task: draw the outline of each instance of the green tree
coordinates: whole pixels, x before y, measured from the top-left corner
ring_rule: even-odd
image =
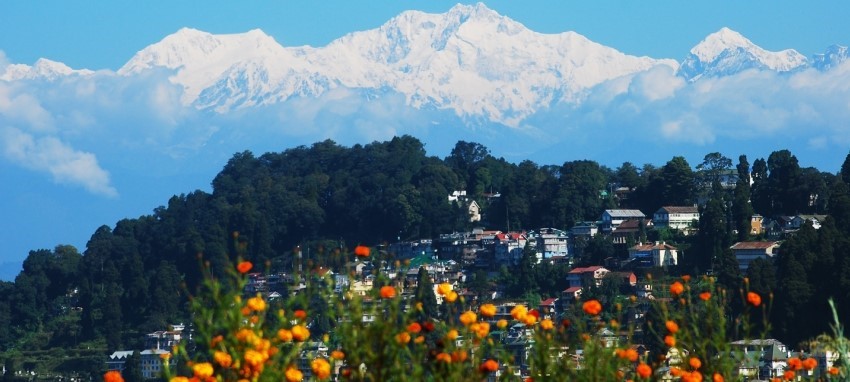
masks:
[[[661,192],[662,199],[665,204],[682,206],[694,204],[695,196],[695,176],[693,171],[684,157],[678,156],[673,158],[669,161],[661,168],[660,179],[662,183]]]
[[[746,155],[740,155],[737,170],[738,175],[734,192],[732,211],[738,241],[746,241],[751,231],[751,220],[754,213],[750,200],[751,194],[749,165]]]
[[[141,363],[141,357],[138,351],[134,351],[125,361],[124,369],[122,372],[122,376],[126,382],[143,382],[144,380],[142,372]]]
[[[436,298],[434,291],[434,285],[425,267],[424,266],[419,268],[417,276],[417,285],[414,291],[414,303],[422,303],[422,312],[423,318],[437,318],[439,313]]]

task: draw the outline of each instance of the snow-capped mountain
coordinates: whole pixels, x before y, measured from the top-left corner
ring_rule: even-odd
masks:
[[[822,71],[830,69],[837,66],[846,61],[850,58],[850,52],[847,47],[839,45],[833,45],[828,47],[825,53],[814,55],[812,62],[812,66],[817,69]]]
[[[86,76],[93,74],[94,72],[86,69],[78,70],[74,70],[63,63],[41,58],[32,66],[21,64],[11,64],[6,67],[4,72],[0,73],[0,80],[9,81],[28,79],[34,79],[38,78],[52,81],[63,77],[75,75]]]
[[[739,33],[725,27],[716,32],[711,34],[692,49],[681,65],[679,73],[686,78],[693,81],[703,77],[713,77],[729,75],[748,69],[765,69],[780,72],[786,72],[805,67],[808,62],[806,57],[792,49],[775,52],[768,51],[756,45]]]
[[[458,5],[442,15],[413,11],[404,12],[376,29],[349,34],[321,48],[305,47],[285,48],[259,30],[237,35],[214,35],[190,29],[183,29],[142,50],[118,71],[121,75],[131,75],[155,67],[164,67],[177,71],[171,80],[185,88],[184,102],[223,112],[235,108],[279,102],[294,96],[317,96],[335,87],[378,89],[388,89],[404,94],[411,106],[451,109],[461,116],[482,116],[490,120],[513,125],[532,113],[555,102],[575,102],[584,90],[607,80],[645,70],[657,65],[678,66],[675,61],[625,55],[617,50],[595,43],[574,32],[550,35],[537,33],[479,3],[473,6]]]

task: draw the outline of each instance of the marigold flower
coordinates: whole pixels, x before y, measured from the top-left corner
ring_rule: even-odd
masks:
[[[635,362],[638,360],[639,356],[636,350],[631,348],[624,350],[624,358],[627,359],[631,362]]]
[[[293,335],[291,331],[287,329],[279,329],[277,333],[277,337],[283,342],[291,342],[293,339]]]
[[[411,339],[411,338],[410,334],[406,332],[402,332],[398,334],[397,334],[395,338],[398,343],[403,345],[409,343]]]
[[[522,320],[523,323],[528,326],[533,326],[537,321],[537,316],[531,314],[527,314]]]
[[[677,296],[684,292],[684,285],[677,281],[670,285],[670,292],[675,296]]]
[[[427,321],[423,323],[423,329],[429,332],[433,331],[435,328],[435,327],[434,323],[430,321]]]
[[[674,334],[678,332],[679,328],[678,324],[675,321],[669,320],[667,321],[666,321],[665,325],[667,329],[670,334]]]
[[[680,278],[685,282],[686,282],[686,283],[690,281],[691,277],[690,275],[684,275]]]
[[[213,366],[209,363],[205,362],[203,363],[199,363],[192,366],[192,369],[195,377],[197,377],[200,379],[204,379],[208,378],[212,376],[214,371]]]
[[[396,295],[396,291],[394,287],[390,286],[382,286],[380,290],[380,296],[385,299],[391,299],[395,297]]]
[[[169,382],[189,382],[189,380],[187,377],[183,376],[175,376],[170,379]]]
[[[484,304],[480,306],[479,310],[480,314],[484,317],[491,317],[495,316],[497,310],[495,305],[491,304]]]
[[[306,311],[305,311],[301,309],[297,309],[299,310],[295,310],[293,314],[296,319],[302,320],[306,319],[307,315]]]
[[[549,319],[545,319],[540,322],[540,328],[544,330],[550,330],[554,328],[554,323]]]
[[[113,370],[114,371],[109,371],[104,374],[103,377],[104,382],[124,382],[124,380],[120,372],[121,371],[117,371]]]
[[[456,339],[459,335],[458,331],[455,329],[451,329],[447,331],[446,337],[448,340],[452,340]]]
[[[689,372],[683,372],[681,377],[681,381],[684,382],[703,382],[703,377],[702,375],[699,371],[696,370]]]
[[[833,375],[837,375],[841,372],[840,371],[837,367],[830,367],[828,370],[828,374]]]
[[[511,315],[514,319],[519,321],[523,319],[527,314],[528,313],[528,309],[523,305],[516,305],[511,311]]]
[[[480,371],[484,373],[488,373],[497,371],[499,369],[499,365],[498,362],[492,359],[488,359],[488,360],[482,363],[480,367]]]
[[[675,377],[677,377],[681,376],[682,372],[682,370],[675,366],[670,368],[670,374]]]
[[[214,337],[213,337],[210,342],[210,348],[212,349],[216,347],[222,340],[223,342],[223,337],[222,335],[218,335]]]
[[[709,292],[703,292],[699,294],[699,298],[704,301],[708,301],[711,297],[711,293]],[[718,375],[717,373],[716,375]]]
[[[339,350],[335,350],[330,353],[331,358],[332,358],[336,360],[342,360],[345,358],[345,354],[343,351]]]
[[[453,303],[457,300],[458,296],[458,295],[454,290],[450,291],[444,296],[444,300],[449,303]]]
[[[419,344],[424,343],[425,339],[425,337],[421,335],[419,336],[418,336],[414,339],[414,343]]]
[[[528,311],[528,314],[533,316],[539,319],[540,315],[538,310],[536,309],[532,309]]]
[[[479,338],[483,338],[487,336],[489,333],[490,328],[490,324],[486,322],[481,322],[477,323],[474,323],[470,325],[470,330],[475,333]]]
[[[502,329],[506,328],[508,324],[507,320],[503,319],[501,319],[496,322],[496,326],[501,329]]]
[[[361,245],[357,245],[359,246],[356,246],[354,252],[356,256],[361,257],[367,257],[370,255],[370,251],[369,247]]]
[[[802,361],[802,365],[805,370],[812,370],[816,368],[817,366],[817,360],[814,358],[806,358],[806,359]]]
[[[695,357],[691,357],[689,360],[689,365],[694,369],[699,369],[702,365],[701,361],[699,358]]]
[[[640,363],[636,368],[636,372],[639,377],[642,378],[646,379],[650,377],[652,373],[652,370],[650,366],[644,363]]]
[[[311,368],[314,374],[317,378],[321,380],[329,378],[331,374],[331,367],[328,361],[322,358],[316,358],[311,363]]]
[[[301,371],[294,367],[289,367],[285,372],[285,377],[287,382],[301,382],[303,379],[303,374]]]
[[[213,358],[214,361],[222,367],[227,368],[231,366],[232,362],[232,358],[230,354],[222,351],[215,351]]]
[[[300,325],[292,326],[291,332],[294,340],[301,342],[307,340],[310,336],[309,330],[305,327]]]
[[[437,286],[437,293],[440,295],[445,295],[449,292],[453,290],[451,284],[447,283],[442,283]]]
[[[796,376],[796,372],[791,370],[788,370],[784,372],[783,376],[785,380],[794,380]]]
[[[747,295],[747,302],[756,307],[758,307],[761,303],[761,296],[758,294],[754,292],[748,292]]]
[[[676,343],[676,340],[674,336],[668,335],[669,336],[665,336],[664,341],[665,345],[666,345],[669,347],[674,347]]]
[[[714,373],[712,378],[713,382],[724,382],[724,378],[721,374],[717,373]]]
[[[463,325],[468,326],[475,322],[477,320],[477,316],[474,312],[470,311],[467,311],[460,315],[460,321]]]
[[[468,353],[464,350],[456,350],[451,354],[451,358],[453,362],[462,362],[468,359]]]
[[[789,369],[794,371],[799,370],[802,368],[802,361],[797,357],[792,357],[787,360],[787,364],[788,368]]]
[[[420,332],[422,328],[420,324],[416,322],[410,323],[407,327],[408,332],[414,333],[418,333]]]
[[[244,274],[248,272],[252,269],[253,265],[250,261],[241,261],[237,266],[237,270],[239,273]]]
[[[436,361],[441,362],[448,363],[452,363],[452,356],[444,352],[441,352],[435,357]]]
[[[266,303],[264,299],[258,296],[259,297],[255,297],[248,299],[247,303],[247,307],[254,311],[261,312],[259,311],[264,311],[266,308]]]
[[[602,310],[602,305],[598,300],[592,299],[584,302],[582,308],[585,313],[589,315],[595,316],[599,314]]]

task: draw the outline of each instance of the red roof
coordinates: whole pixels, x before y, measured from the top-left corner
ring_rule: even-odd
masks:
[[[574,293],[581,290],[583,288],[579,287],[570,287],[563,291],[563,293]]]
[[[594,272],[604,267],[600,266],[589,266],[591,267],[577,268],[573,269],[568,273],[581,273]]]
[[[545,306],[554,304],[557,299],[558,298],[549,298],[545,300],[543,300],[540,304],[541,306]]]

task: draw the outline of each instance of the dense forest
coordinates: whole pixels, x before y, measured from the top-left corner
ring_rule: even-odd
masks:
[[[746,275],[754,291],[773,296],[771,323],[774,335],[792,345],[828,330],[827,297],[835,297],[843,318],[850,317],[850,163],[845,163],[838,175],[800,166],[791,152],[782,149],[750,163],[744,154],[737,162],[713,152],[693,168],[683,157],[674,157],[662,166],[625,163],[613,170],[590,160],[569,161],[560,165],[539,165],[530,161],[514,163],[492,156],[484,145],[460,140],[446,159],[428,156],[421,141],[406,135],[389,141],[346,147],[327,141],[259,156],[247,151],[235,154],[212,181],[213,193],[197,191],[173,197],[149,215],[118,221],[113,228],[104,225],[93,233],[83,252],[69,245],[31,251],[14,283],[0,282],[0,348],[10,352],[98,346],[109,351],[138,345],[142,333],[164,329],[169,323],[186,322],[185,301],[201,280],[201,263],[208,263],[213,273],[224,272],[239,254],[259,265],[261,271],[291,271],[294,248],[314,248],[303,252],[311,265],[344,262],[339,251],[324,250],[434,237],[471,228],[464,208],[446,201],[452,190],[463,190],[482,205],[485,227],[504,231],[545,227],[568,229],[578,222],[597,220],[604,208],[638,208],[649,216],[663,205],[702,205],[698,236],[687,239],[696,256],[680,267],[682,273],[713,271],[730,290],[740,288]],[[808,225],[783,243],[777,262],[756,261],[745,276],[738,273],[728,246],[748,237],[750,218],[755,212],[767,217],[785,214],[829,214],[820,230]],[[629,198],[618,198],[615,189],[629,188]],[[732,186],[721,185],[730,173],[736,176]],[[103,367],[92,360],[89,367]]]

